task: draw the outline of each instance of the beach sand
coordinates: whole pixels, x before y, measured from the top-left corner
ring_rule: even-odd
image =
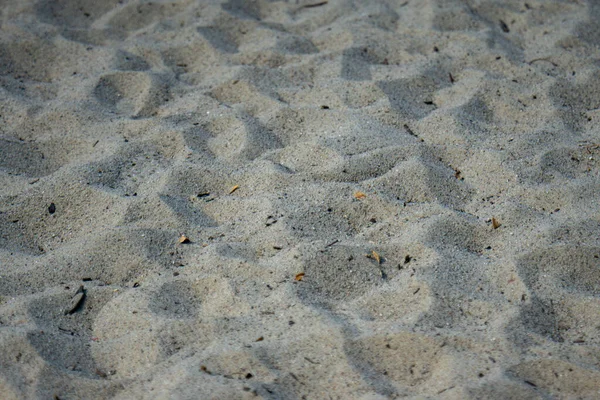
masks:
[[[2,399],[600,399],[600,4],[593,1],[484,0],[398,1],[306,0],[153,1],[81,0],[47,1],[4,0],[1,9],[0,48],[0,391]]]

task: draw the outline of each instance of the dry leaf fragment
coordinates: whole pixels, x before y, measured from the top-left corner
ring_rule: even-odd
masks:
[[[64,311],[64,315],[69,315],[73,314],[78,311],[79,311],[84,302],[86,295],[86,291],[83,285],[80,286],[72,298],[68,307]]]
[[[96,369],[95,374],[102,378],[107,378],[108,376],[109,375],[105,372],[99,369]]]
[[[209,370],[208,369],[205,365],[201,365],[200,368],[201,371],[208,374],[212,374],[213,373]]]
[[[378,264],[381,264],[381,259],[378,253],[373,250],[372,251],[372,255],[371,253],[372,258],[376,260]]]
[[[495,229],[496,229],[501,226],[500,222],[495,218],[493,216],[492,221],[492,228]]]
[[[257,339],[256,338],[256,342],[259,342],[264,340],[264,337],[262,336],[260,337]]]
[[[304,272],[300,272],[302,273],[298,273],[295,277],[295,280],[298,281],[302,281],[305,275],[305,273]]]
[[[182,234],[179,238],[179,243],[190,243],[190,240],[186,235]]]
[[[369,254],[365,254],[366,257],[372,259],[373,259],[379,264],[381,264],[381,258],[379,254],[376,251],[372,250],[373,251]]]
[[[236,185],[234,186],[230,189],[229,194],[231,194],[236,191],[239,187],[239,185]]]
[[[360,191],[358,191],[354,193],[354,197],[359,200],[365,198],[366,198],[366,194]]]

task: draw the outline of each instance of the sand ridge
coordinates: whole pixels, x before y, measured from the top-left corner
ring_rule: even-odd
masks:
[[[600,307],[600,211],[598,202],[600,146],[599,6],[594,2],[495,1],[209,0],[102,1],[72,0],[57,2],[8,0],[3,3],[0,33],[0,391],[6,399],[197,399],[201,398],[334,399],[434,398],[445,399],[591,399],[600,397],[600,344],[597,317]]]

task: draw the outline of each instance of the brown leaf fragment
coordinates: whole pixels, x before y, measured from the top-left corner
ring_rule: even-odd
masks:
[[[491,221],[492,221],[492,228],[495,229],[496,229],[502,225],[500,223],[494,216]]]
[[[305,273],[303,272],[296,274],[295,279],[297,281],[302,281],[305,275]]]
[[[105,372],[99,369],[96,369],[95,374],[102,378],[107,378],[108,376],[109,375]]]
[[[231,194],[235,192],[235,191],[239,189],[240,186],[238,185],[233,186],[230,190],[229,193],[230,194]]]
[[[264,340],[264,337],[262,336],[258,338],[258,340],[257,338],[255,342],[259,342]]]
[[[366,194],[360,191],[358,191],[354,193],[354,197],[359,200],[362,199],[366,198]]]
[[[201,371],[208,374],[212,374],[210,370],[208,370],[208,369],[205,365],[201,365],[200,368]]]

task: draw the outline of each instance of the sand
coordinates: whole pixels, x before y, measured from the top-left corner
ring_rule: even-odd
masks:
[[[600,8],[596,1],[432,1],[270,0],[189,1],[4,0],[1,7],[0,54],[0,390],[4,399],[598,399],[600,394]]]

